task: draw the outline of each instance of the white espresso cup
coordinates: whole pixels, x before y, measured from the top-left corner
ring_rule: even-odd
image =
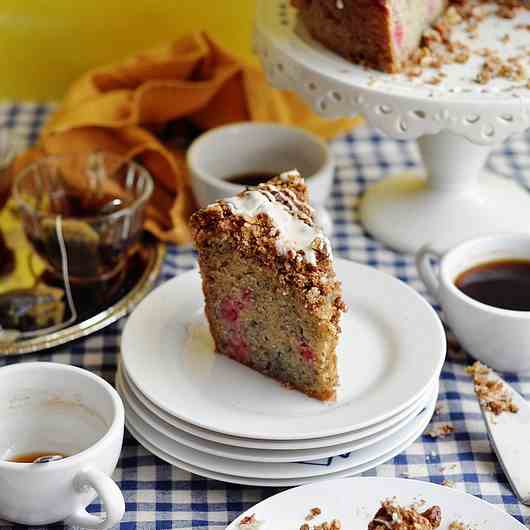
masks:
[[[35,362],[14,365],[0,368],[0,518],[26,525],[45,525],[65,520],[67,524],[90,529],[105,529],[119,523],[125,510],[124,498],[116,483],[110,478],[117,464],[123,443],[124,421],[124,409],[120,398],[115,390],[101,378],[83,369],[55,363]],[[64,459],[47,463],[19,463],[10,461],[21,455],[28,455],[45,453],[65,455]],[[106,512],[104,518],[89,514],[85,509],[98,495]]]
[[[315,210],[317,221],[328,235],[332,232],[332,220],[324,206],[331,193],[334,175],[334,163],[332,153],[326,142],[316,135],[300,128],[273,123],[253,122],[241,122],[212,129],[198,137],[189,148],[187,154],[187,164],[190,172],[192,189],[199,206],[204,207],[218,200],[235,195],[244,190],[246,186],[226,180],[233,176],[251,173],[262,173],[276,175],[286,171],[297,169],[305,179],[308,187],[310,201]]]
[[[441,255],[429,246],[422,247],[416,257],[417,268],[421,278],[434,298],[440,303],[447,322],[464,348],[469,354],[496,370],[503,371],[528,371],[530,367],[530,311],[507,310],[482,303],[468,296],[455,285],[455,281],[461,273],[475,266],[490,262],[509,259],[530,260],[530,236],[518,235],[494,235],[466,241]],[[438,274],[433,268],[431,261],[432,257],[440,259]]]

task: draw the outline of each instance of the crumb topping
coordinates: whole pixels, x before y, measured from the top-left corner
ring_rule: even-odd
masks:
[[[318,254],[324,254],[331,257],[331,245],[322,231],[313,221],[314,212],[307,202],[295,191],[288,186],[290,180],[296,185],[301,178],[298,172],[294,171],[279,175],[279,181],[288,185],[278,186],[278,181],[272,181],[244,191],[236,196],[222,200],[206,209],[214,209],[219,205],[224,205],[228,207],[232,214],[239,216],[250,222],[263,216],[267,217],[275,229],[271,234],[275,239],[275,245],[278,253],[285,255],[292,251],[298,253],[306,261],[313,265],[317,263]]]
[[[403,507],[396,504],[394,500],[387,500],[382,503],[381,507],[375,515],[373,520],[368,524],[368,530],[433,530],[439,527],[441,523],[441,509],[437,506],[433,506],[420,514],[414,507]]]
[[[483,58],[479,71],[475,74],[475,81],[480,84],[485,84],[495,78],[504,78],[516,82],[522,81],[530,84],[526,65],[528,61],[528,50],[523,50],[503,60],[498,50],[494,49],[475,49],[453,38],[455,26],[462,26],[469,39],[475,39],[478,35],[480,22],[489,17],[495,16],[506,19],[513,19],[519,9],[528,9],[528,5],[522,0],[498,0],[494,2],[487,0],[451,0],[451,4],[446,11],[433,25],[424,32],[420,46],[403,65],[402,71],[410,78],[421,76],[424,68],[433,68],[437,70],[448,64],[467,63],[473,55]],[[443,80],[443,75],[437,74],[427,81],[430,84],[440,84]],[[517,31],[529,31],[530,26],[517,23],[513,29]],[[510,42],[510,35],[506,34],[500,38],[500,42],[506,44]]]
[[[330,522],[326,521],[318,524],[313,524],[311,527],[308,523],[322,514],[322,510],[318,507],[313,507],[315,508],[311,508],[305,518],[305,522],[299,527],[299,530],[341,530],[342,524],[340,520],[336,519],[332,519]]]
[[[314,518],[318,516],[322,513],[320,508],[316,507],[311,509],[310,510],[308,514],[305,518],[306,521],[310,521],[314,519]]]
[[[262,526],[262,522],[257,520],[255,516],[255,514],[250,514],[252,515],[246,516],[239,522],[239,526],[240,530],[257,530]]]
[[[444,438],[455,432],[454,427],[447,423],[445,424],[437,425],[426,432],[426,435],[434,439],[437,438]]]
[[[317,252],[331,256],[331,245],[320,228],[316,226],[313,220],[313,210],[308,204],[300,199],[295,192],[287,187],[282,188],[269,183],[259,185],[256,189],[246,191],[233,198],[225,199],[224,203],[230,208],[235,215],[240,215],[248,219],[256,218],[260,215],[267,215],[276,229],[276,247],[279,253],[285,254],[290,250],[297,252],[301,250],[303,254],[303,259],[315,266],[317,261]],[[286,175],[281,175],[282,182]]]
[[[499,379],[491,376],[492,370],[478,361],[476,361],[473,365],[467,368],[466,372],[473,377],[474,389],[481,405],[492,413],[497,416],[504,412],[517,413],[519,409],[517,405],[513,402],[511,393],[504,383]]]
[[[340,283],[335,276],[332,264],[331,245],[320,229],[313,221],[313,210],[307,203],[307,189],[302,177],[298,174],[289,173],[278,177],[259,187],[245,191],[235,198],[219,201],[193,214],[190,221],[193,237],[200,254],[202,249],[214,244],[225,243],[244,257],[251,257],[265,266],[276,270],[282,287],[293,286],[303,293],[305,308],[315,312],[332,297],[334,313],[329,320],[337,326],[341,315],[346,308],[339,294]]]
[[[312,530],[341,530],[342,526],[341,522],[337,519],[333,519],[330,523],[326,521],[320,524],[316,525],[313,526]]]
[[[448,530],[471,530],[471,528],[463,523],[459,521],[454,521],[450,523],[448,527]]]

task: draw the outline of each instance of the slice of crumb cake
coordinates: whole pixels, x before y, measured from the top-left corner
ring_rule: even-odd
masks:
[[[288,172],[254,188],[249,189],[232,198],[219,201],[195,213],[191,219],[192,233],[198,253],[205,300],[205,310],[217,351],[320,400],[335,399],[337,382],[336,347],[340,332],[339,319],[345,308],[341,296],[340,283],[334,273],[330,243],[313,220],[313,209],[307,204],[307,187],[298,172]]]

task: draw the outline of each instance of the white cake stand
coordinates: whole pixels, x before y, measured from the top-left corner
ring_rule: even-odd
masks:
[[[390,75],[355,66],[313,41],[297,20],[296,11],[289,6],[289,0],[258,0],[255,45],[269,80],[275,87],[296,91],[320,114],[329,118],[362,114],[370,124],[396,139],[417,139],[426,170],[425,176],[389,178],[370,187],[361,204],[361,221],[372,235],[395,249],[412,253],[425,243],[430,243],[442,251],[461,240],[493,232],[530,232],[530,195],[511,180],[485,172],[484,165],[493,146],[530,127],[530,92],[525,83],[496,79],[485,85],[478,85],[473,79],[482,60],[474,56],[466,65],[447,65],[443,71],[448,75],[440,85],[427,84],[436,72],[432,70],[413,80],[401,75]],[[507,57],[526,51],[530,46],[530,32],[514,29],[514,24],[530,24],[530,12],[524,11],[515,21],[490,17],[481,23],[479,38],[471,41],[462,30],[454,36],[474,48],[493,47]],[[511,40],[504,44],[500,39],[507,33]]]

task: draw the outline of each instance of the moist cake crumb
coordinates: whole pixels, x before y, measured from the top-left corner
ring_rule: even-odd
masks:
[[[448,530],[471,530],[470,527],[465,525],[461,522],[457,521],[454,521],[450,523],[448,527]]]
[[[310,526],[307,522],[303,523],[298,530],[341,530],[342,526],[341,521],[335,518],[329,522],[325,521],[321,523]],[[321,508],[316,507],[311,509],[306,517],[305,516],[305,521],[311,521],[322,514]]]
[[[310,521],[314,519],[314,518],[318,516],[322,513],[320,508],[316,507],[312,508],[311,508],[308,514],[305,518],[306,521]]]
[[[517,405],[513,402],[511,393],[504,383],[500,379],[490,376],[492,372],[490,368],[478,361],[471,366],[466,368],[466,372],[473,377],[474,389],[481,405],[487,410],[497,416],[504,412],[517,413],[519,409]]]
[[[393,500],[387,500],[382,502],[381,506],[368,526],[368,530],[433,530],[439,527],[441,523],[442,515],[441,510],[439,506],[433,506],[420,514],[414,507],[404,507],[400,506]]]
[[[341,530],[342,526],[341,522],[337,519],[333,519],[330,523],[326,521],[320,524],[314,525],[313,524],[312,530]]]
[[[252,515],[246,516],[239,522],[239,526],[240,530],[257,530],[262,526],[262,522],[257,520],[255,516],[255,514],[250,514]]]
[[[442,414],[445,410],[444,404],[438,403],[435,408],[435,410],[434,415],[437,416]]]
[[[425,499],[421,498],[415,498],[413,503],[410,506],[413,510],[418,511],[422,508],[427,504],[427,501]]]
[[[444,438],[455,432],[454,427],[447,423],[445,424],[437,425],[425,433],[428,436],[434,439],[437,438]]]

